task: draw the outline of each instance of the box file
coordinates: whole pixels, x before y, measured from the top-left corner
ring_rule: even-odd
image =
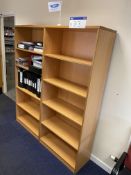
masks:
[[[36,73],[32,71],[31,70],[27,71],[21,68],[19,68],[18,71],[18,86],[22,87],[23,88],[27,89],[38,96],[39,98],[41,94],[41,72],[38,72]]]

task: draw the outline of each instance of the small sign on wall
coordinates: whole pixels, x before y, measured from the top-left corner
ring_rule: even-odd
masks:
[[[48,2],[48,8],[49,12],[57,12],[61,11],[61,9],[62,1],[52,1]]]
[[[87,24],[87,17],[86,16],[83,16],[79,17],[70,17],[69,26],[69,28],[85,28]]]

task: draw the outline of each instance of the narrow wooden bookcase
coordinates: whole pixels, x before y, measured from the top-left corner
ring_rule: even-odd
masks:
[[[15,73],[16,77],[16,118],[18,122],[22,125],[31,133],[38,139],[39,139],[40,118],[40,98],[28,90],[20,87],[18,85],[18,68],[22,68],[23,69],[28,70],[30,69],[26,66],[24,66],[17,64],[16,63],[15,69],[16,69]],[[21,41],[38,42],[43,42],[44,36],[44,28],[41,26],[34,26],[20,25],[15,27],[15,56],[16,58],[23,57],[29,57],[34,54],[43,55],[43,53],[41,53],[24,49],[21,49],[17,47],[18,43],[23,42]]]
[[[68,167],[71,171],[75,173],[89,160],[100,110],[104,89],[114,43],[116,34],[116,31],[100,26],[91,26],[84,29],[73,29],[66,27],[44,27],[22,26],[16,26],[16,46],[21,40],[28,41],[34,41],[39,40],[44,42],[44,49],[43,53],[44,57],[43,61],[42,80],[42,90],[41,99],[37,98],[34,94],[22,88],[18,87],[17,80],[17,68],[20,65],[16,65],[17,108],[17,120],[33,134],[39,138],[40,142]],[[25,56],[29,56],[30,51],[16,48],[16,57]]]

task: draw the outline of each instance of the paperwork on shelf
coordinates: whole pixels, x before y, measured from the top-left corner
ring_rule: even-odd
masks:
[[[32,42],[20,41],[22,42],[18,43],[17,47],[21,49],[25,49],[38,52],[42,53],[43,51],[43,42]]]
[[[33,55],[32,58],[32,65],[37,68],[42,69],[42,56],[38,55]]]

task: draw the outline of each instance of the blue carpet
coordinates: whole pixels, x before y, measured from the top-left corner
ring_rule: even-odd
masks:
[[[15,121],[15,103],[10,99],[4,95],[2,95],[4,94],[0,95],[0,175],[72,175],[72,173],[56,158],[47,150],[29,133],[19,124]],[[108,175],[107,173],[91,161],[90,161],[76,174],[79,175]]]

